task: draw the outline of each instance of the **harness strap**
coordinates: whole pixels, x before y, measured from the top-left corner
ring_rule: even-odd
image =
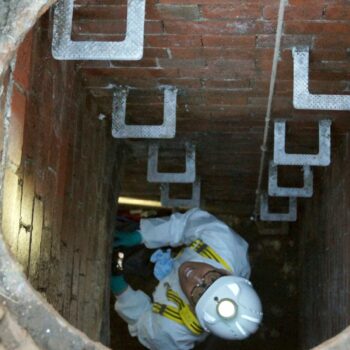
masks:
[[[177,308],[176,307],[158,303],[154,302],[152,306],[152,311],[168,318],[178,323],[183,325],[183,322],[181,318]]]
[[[157,313],[167,318],[185,326],[194,334],[199,335],[204,332],[197,318],[190,308],[190,306],[183,301],[177,292],[168,287],[167,290],[167,296],[168,300],[174,302],[179,306],[177,308],[173,306],[157,303],[153,303],[152,310],[155,313]]]
[[[169,285],[167,285],[167,293],[166,293],[168,300],[176,304],[178,307],[173,306],[154,302],[152,307],[152,311],[161,315],[179,324],[183,325],[190,330],[193,334],[199,335],[203,333],[204,331],[199,322],[196,316],[191,309],[189,305],[184,302],[181,298],[178,293],[171,289]],[[225,260],[212,248],[208,245],[204,243],[200,238],[191,243],[189,247],[196,252],[202,256],[215,261],[219,263],[225,267],[229,271],[233,272],[233,270]],[[178,255],[178,256],[182,254],[183,248]]]
[[[203,256],[209,259],[214,260],[219,263],[223,265],[226,269],[232,272],[233,272],[233,270],[229,265],[215,250],[205,243],[200,239],[196,239],[198,240],[193,241],[189,247],[202,256]]]

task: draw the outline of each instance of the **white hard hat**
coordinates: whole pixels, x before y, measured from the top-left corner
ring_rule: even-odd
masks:
[[[201,325],[206,331],[211,332],[219,337],[226,339],[244,339],[248,337],[257,330],[263,315],[261,302],[259,297],[253,288],[249,280],[239,277],[230,275],[219,278],[210,286],[200,298],[197,303],[195,309],[198,319]]]

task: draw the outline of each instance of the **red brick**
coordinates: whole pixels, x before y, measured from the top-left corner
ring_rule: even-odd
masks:
[[[247,97],[243,96],[240,95],[242,94],[224,91],[218,92],[214,91],[216,92],[204,92],[203,95],[206,104],[213,105],[224,105],[243,106],[247,105],[248,101]]]
[[[219,20],[228,19],[257,19],[261,17],[262,12],[260,6],[254,6],[254,7],[244,4],[237,5],[204,5],[201,7],[202,11],[202,17],[210,19],[221,19]]]
[[[122,77],[135,78],[157,78],[174,77],[178,77],[178,69],[172,68],[168,69],[150,68],[115,68],[113,69],[85,69],[85,74],[92,76],[107,76],[116,80],[114,81],[118,81],[119,77],[124,78]]]
[[[180,68],[185,66],[187,67],[191,67],[194,69],[204,67],[207,65],[205,58],[193,58],[189,59],[159,59],[158,62],[159,66],[163,68],[169,68],[167,67],[176,68]]]
[[[325,10],[325,19],[338,20],[349,20],[350,18],[350,7],[348,3],[348,6],[330,5],[327,6]]]
[[[98,5],[115,5],[117,1],[113,0],[75,0],[74,3],[74,5],[75,7],[81,5],[85,6],[87,5],[91,6]],[[118,3],[118,4],[122,5],[126,5],[127,4],[127,0],[119,0]],[[149,0],[149,2],[153,1],[155,0]]]
[[[296,35],[283,35],[282,38],[281,46],[282,50],[285,49],[292,48],[296,46],[307,46],[311,47],[313,43],[314,37],[313,35],[300,35],[294,34]],[[259,48],[274,48],[275,46],[276,37],[277,36],[268,34],[269,35],[257,35],[256,42],[256,47]]]
[[[119,67],[149,67],[154,68],[158,66],[157,62],[155,58],[145,58],[139,61],[133,61],[129,62],[121,61],[110,61],[110,65],[109,66],[110,68]]]
[[[168,58],[169,56],[168,52],[166,49],[160,48],[145,48],[143,58]]]
[[[219,35],[208,35],[204,34],[202,38],[204,47],[233,47],[239,49],[245,48],[246,49],[253,48],[255,45],[255,35],[238,35],[234,36],[230,35],[225,36]]]
[[[170,52],[172,58],[189,58],[196,59],[205,58],[209,60],[219,59],[238,60],[253,60],[255,51],[251,50],[247,50],[229,49],[214,47],[205,47],[203,48],[196,48],[192,49],[186,48],[172,48]]]
[[[126,20],[127,16],[127,6],[125,5],[116,4],[116,2],[113,4],[107,6],[105,5],[87,5],[89,6],[83,5],[74,7],[73,19],[73,23],[77,21],[77,22],[85,20],[105,21],[108,20]]]
[[[11,109],[11,122],[9,128],[9,145],[8,152],[9,158],[12,162],[18,166],[21,162],[22,154],[23,139],[25,119],[26,115],[26,97],[20,92],[16,86],[14,86],[13,91]]]
[[[14,79],[24,90],[28,91],[29,89],[31,66],[32,47],[33,39],[33,33],[31,30],[26,36],[24,40],[20,46],[17,52],[16,61],[16,65],[14,73]]]
[[[210,34],[238,34],[242,35],[246,34],[273,33],[275,32],[276,24],[275,22],[266,21],[244,20],[234,20],[232,21],[207,21],[201,22],[179,21],[164,21],[165,32],[171,34],[184,34],[188,33],[197,34],[205,33]]]
[[[200,13],[199,8],[197,4],[157,4],[153,7],[149,7],[147,13],[147,19],[149,18],[153,19],[154,18],[164,20],[198,20],[200,17]]]
[[[349,33],[350,29],[350,23],[321,21],[316,22],[308,21],[310,22],[296,21],[285,21],[284,32],[287,34],[319,34],[326,33],[333,34],[337,33],[342,34]]]
[[[220,69],[224,73],[228,71],[240,73],[244,74],[245,72],[250,73],[254,72],[255,68],[255,62],[253,59],[249,60],[235,60],[224,59],[220,59],[213,61],[209,61],[209,64],[210,68]]]
[[[315,38],[314,44],[314,48],[319,48],[329,50],[335,50],[333,49],[339,50],[343,47],[346,51],[346,48],[350,47],[350,39],[349,35],[345,34],[337,34],[329,33],[325,35],[317,35]]]
[[[288,4],[291,6],[303,6],[305,5],[305,1],[303,0],[288,0]],[[316,6],[320,5],[320,1],[318,0],[309,0],[307,3],[308,6]],[[326,3],[324,2],[328,0],[323,0],[324,5]]]
[[[218,78],[227,79],[241,79],[252,78],[254,75],[254,70],[241,67],[241,70],[238,64],[234,65],[224,64],[226,67],[224,68],[223,64],[217,63],[210,66],[211,67],[202,68],[194,70],[189,68],[180,68],[179,73],[180,77],[185,78],[202,78],[204,79],[209,78],[213,78],[220,79]]]
[[[84,70],[81,72],[82,76],[82,80],[85,86],[93,89],[94,87],[110,88],[111,84],[130,85],[130,78],[126,77],[118,77],[118,80],[115,80],[113,76],[109,77],[108,75],[103,76],[95,75],[90,75],[86,72],[89,72]],[[157,85],[157,78],[147,78],[147,80],[143,79],[141,75],[137,78],[134,78],[131,85],[137,87],[152,88]],[[111,101],[108,103],[111,103],[112,99],[108,99]],[[109,93],[110,96],[110,89]]]
[[[160,3],[173,4],[202,4],[213,5],[214,0],[159,0]],[[215,0],[215,5],[234,5],[238,6],[242,4],[241,0]],[[245,4],[250,5],[268,4],[272,1],[268,0],[245,0]]]
[[[319,20],[323,19],[323,12],[325,7],[322,3],[310,5],[309,3],[305,3],[299,6],[286,6],[284,16],[284,20],[288,21],[293,20]],[[278,6],[265,6],[263,11],[263,15],[265,19],[272,20],[277,19],[279,8]]]
[[[315,62],[320,61],[344,61],[344,62],[348,61],[348,55],[345,49],[339,50],[317,50],[313,49],[310,54],[310,59]]]
[[[201,83],[200,79],[176,79],[178,78],[169,79],[163,78],[165,79],[160,78],[162,79],[158,79],[158,83],[162,85],[171,85],[175,86],[179,88],[193,89],[197,89],[201,87]]]
[[[166,48],[179,47],[183,48],[184,47],[202,47],[201,36],[199,35],[195,36],[189,35],[170,35],[165,34],[161,35],[145,35],[145,47],[162,47]]]
[[[309,88],[310,92],[317,94],[343,94],[347,95],[349,94],[347,81],[340,80],[338,81],[316,81],[312,80],[309,85]]]
[[[223,80],[205,79],[203,82],[205,88],[210,89],[224,89],[231,90],[229,89],[235,90],[239,90],[246,89],[250,87],[250,81],[246,79],[247,80],[241,80],[231,79]]]
[[[171,54],[171,58],[179,59],[198,59],[203,58],[203,51],[204,51],[202,47],[198,48],[173,48],[170,50]]]

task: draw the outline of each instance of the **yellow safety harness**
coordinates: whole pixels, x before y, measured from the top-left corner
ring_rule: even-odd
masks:
[[[152,311],[161,315],[182,325],[184,325],[193,333],[197,335],[203,334],[203,330],[197,318],[190,308],[190,306],[184,302],[178,294],[178,293],[171,289],[169,285],[167,285],[167,299],[177,304],[178,307],[157,303],[153,303]]]
[[[225,260],[218,254],[217,254],[215,250],[205,243],[200,239],[198,239],[191,243],[189,247],[195,251],[202,256],[212,260],[214,260],[224,266],[228,271],[233,272],[233,270]]]
[[[168,300],[173,302],[178,305],[176,307],[172,306],[155,302],[152,307],[152,311],[180,324],[186,326],[193,334],[199,335],[204,332],[196,316],[191,309],[189,305],[184,302],[179,295],[179,294],[170,288],[169,284],[166,284],[167,292],[167,296]],[[225,260],[216,253],[215,250],[198,238],[197,240],[191,243],[190,248],[202,256],[215,261],[223,265],[229,271],[233,272],[232,268],[228,264]],[[181,251],[178,256],[183,252]]]

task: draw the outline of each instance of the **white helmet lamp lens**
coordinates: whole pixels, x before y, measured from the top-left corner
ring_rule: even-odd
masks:
[[[237,310],[237,307],[233,300],[229,299],[223,299],[219,301],[217,305],[217,312],[221,317],[225,319],[229,319],[233,318],[236,314]]]

